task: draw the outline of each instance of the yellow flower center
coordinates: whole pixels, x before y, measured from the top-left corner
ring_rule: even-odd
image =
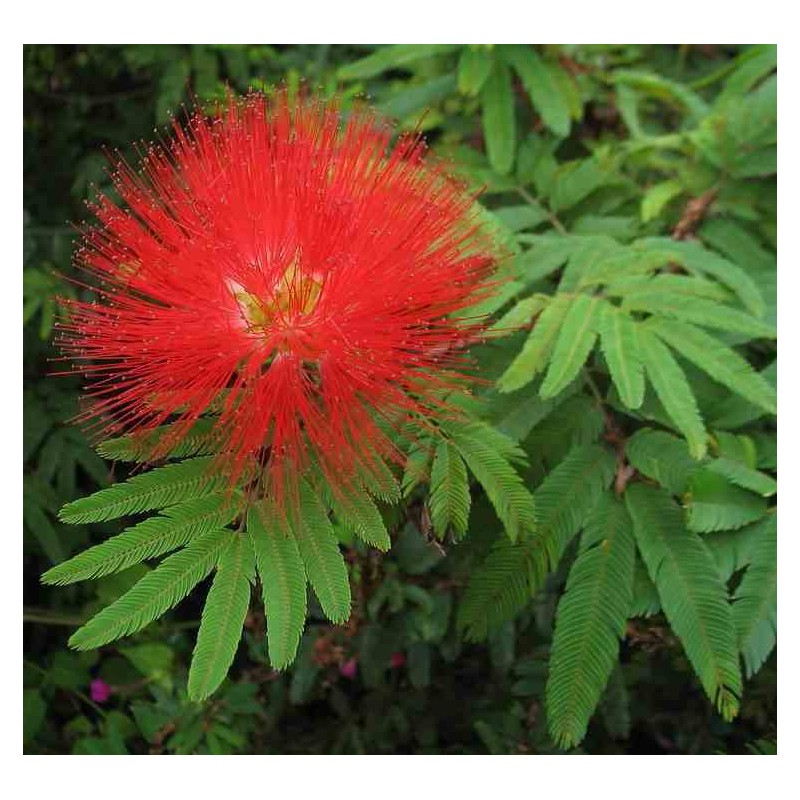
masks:
[[[239,284],[233,281],[229,281],[229,287],[238,304],[241,315],[251,332],[262,333],[277,317],[289,314],[301,316],[310,314],[316,306],[322,289],[322,282],[319,276],[306,274],[299,268],[299,256],[295,256],[283,275],[276,283],[269,298],[261,298],[246,290]]]

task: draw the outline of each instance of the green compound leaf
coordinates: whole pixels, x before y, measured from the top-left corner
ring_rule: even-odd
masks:
[[[294,659],[305,622],[306,614],[306,577],[301,557],[294,537],[283,514],[270,501],[262,501],[250,507],[247,517],[247,531],[252,541],[258,573],[260,578],[267,622],[267,637],[270,662],[275,669],[286,669]]]
[[[234,534],[230,530],[223,529],[209,532],[196,539],[179,552],[168,557],[154,570],[146,575],[121,597],[98,614],[72,635],[69,641],[71,647],[82,650],[95,648],[121,637],[137,632],[185,598],[195,586],[209,574],[216,564],[220,554]]]
[[[654,276],[634,275],[619,278],[610,283],[604,292],[608,295],[623,298],[634,297],[641,294],[650,296],[657,294],[668,294],[674,299],[683,297],[700,298],[722,302],[727,302],[730,298],[730,293],[718,283],[701,277],[670,274],[658,274]]]
[[[505,393],[517,390],[529,383],[546,365],[565,316],[569,310],[571,297],[563,294],[555,297],[540,315],[522,350],[497,382],[499,390]]]
[[[230,537],[230,542],[220,555],[215,576],[203,610],[200,627],[190,667],[188,682],[188,694],[191,699],[201,701],[212,695],[225,678],[235,656],[242,634],[242,629],[250,603],[250,587],[255,578],[255,558],[250,537],[237,532]]]
[[[230,523],[238,514],[238,499],[219,494],[189,500],[166,509],[162,515],[147,519],[102,543],[90,548],[67,561],[47,571],[42,577],[42,583],[61,585],[99,577],[124,570],[133,565],[156,557],[185,545],[193,539],[209,531],[221,528]]]
[[[365,465],[360,469],[358,477],[363,487],[375,497],[388,504],[394,504],[399,502],[402,496],[400,486],[396,478],[387,464],[382,458],[376,456],[369,461],[369,466]]]
[[[686,437],[692,457],[701,459],[707,452],[707,434],[698,410],[696,401],[684,373],[666,346],[647,329],[641,328],[639,339],[640,349],[647,376],[664,408],[677,429]]]
[[[747,400],[773,414],[777,411],[777,392],[761,374],[756,372],[746,360],[713,337],[693,325],[676,321],[656,320],[647,322],[647,328],[667,344],[710,376]]]
[[[749,678],[759,670],[775,646],[777,633],[777,514],[771,514],[758,528],[750,554],[751,562],[734,597],[733,614],[740,650],[745,664],[745,675]]]
[[[689,484],[688,501],[688,527],[694,531],[703,533],[740,528],[762,517],[767,509],[767,499],[734,485],[708,465],[697,471],[692,476]]]
[[[160,426],[146,432],[135,435],[129,435],[107,440],[100,444],[97,449],[99,454],[105,458],[118,461],[145,462],[151,457],[154,448],[167,437],[175,434],[176,424]],[[187,434],[183,435],[168,454],[168,458],[181,458],[214,453],[214,430],[217,419],[209,417],[203,417],[195,422]]]
[[[504,64],[496,62],[481,91],[482,117],[484,135],[487,153],[491,166],[502,175],[508,174],[513,166],[516,148],[516,118],[513,91],[510,72]]]
[[[449,441],[443,440],[438,443],[431,471],[431,487],[429,504],[434,531],[438,538],[443,538],[451,527],[458,538],[462,537],[467,531],[471,501],[467,472],[464,462],[455,446]]]
[[[492,70],[494,58],[491,52],[483,46],[475,46],[467,45],[460,53],[458,68],[458,88],[461,93],[470,96],[477,96]]]
[[[640,407],[644,399],[645,385],[644,372],[638,340],[638,326],[628,315],[607,303],[604,308],[599,327],[601,347],[613,381],[622,401],[628,408],[635,409]]]
[[[533,497],[528,491],[521,477],[509,462],[516,456],[525,456],[515,444],[498,432],[481,423],[472,423],[465,425],[452,425],[448,431],[457,450],[484,489],[509,537],[514,540],[534,530],[536,522]]]
[[[214,456],[191,459],[155,469],[65,505],[58,514],[62,521],[75,524],[104,521],[174,505],[183,501],[222,491],[227,485],[227,476],[213,471]]]
[[[366,57],[342,66],[338,71],[338,77],[342,80],[354,80],[371,78],[387,70],[413,63],[419,60],[450,53],[458,49],[458,45],[438,44],[395,44],[381,47]]]
[[[618,656],[620,639],[624,633],[632,598],[635,548],[630,519],[624,505],[606,491],[587,520],[581,544],[581,552],[570,570],[565,593],[559,603],[554,632],[547,689],[547,708],[551,735],[561,747],[574,747],[583,739],[590,718],[598,704]]]
[[[578,531],[600,496],[613,478],[615,463],[613,455],[598,445],[574,447],[566,457],[547,477],[534,494],[536,531],[515,543],[503,538],[495,543],[485,561],[473,570],[459,610],[458,623],[470,640],[483,640],[490,630],[510,619],[529,603],[534,593],[539,590],[549,570],[554,569],[571,539]]]
[[[489,328],[491,333],[505,334],[512,333],[525,326],[549,304],[550,297],[539,294],[535,294],[517,302],[511,309]]]
[[[556,567],[566,547],[582,526],[593,507],[613,479],[616,466],[614,456],[605,448],[595,443],[574,447],[567,455],[546,477],[534,494],[537,507],[537,535],[544,541],[552,569]]]
[[[708,464],[706,469],[721,475],[733,484],[756,493],[764,497],[769,497],[777,493],[777,482],[766,474],[750,468],[739,462],[726,458],[719,458]]]
[[[654,185],[648,188],[641,200],[640,215],[643,222],[648,222],[657,218],[668,203],[678,196],[684,193],[685,189],[683,185],[678,181],[674,180],[667,180]]]
[[[300,507],[297,519],[292,519],[292,527],[308,579],[327,617],[334,623],[343,623],[350,616],[351,596],[347,568],[339,548],[338,540],[326,510],[310,485],[302,480],[299,490]]]
[[[676,260],[692,273],[714,278],[735,293],[748,311],[756,317],[760,317],[764,312],[764,301],[757,284],[742,268],[696,242],[684,242],[662,237],[656,237],[642,240],[642,246],[670,250],[674,253]]]
[[[549,367],[540,390],[542,398],[549,399],[557,395],[577,376],[593,347],[597,337],[598,319],[603,307],[600,300],[585,294],[579,294],[574,298],[563,320],[553,351]]]
[[[365,543],[380,550],[386,552],[391,548],[391,540],[380,512],[371,497],[364,492],[348,490],[343,490],[338,495],[333,493],[329,499],[335,515],[344,525],[347,529],[352,531]]]
[[[727,721],[737,716],[742,688],[732,611],[727,599],[727,591],[712,557],[697,534],[687,530],[683,524],[681,511],[666,492],[638,484],[629,488],[625,496],[633,522],[635,537],[649,574],[657,588],[663,609],[673,629],[682,642],[688,657],[707,694]]]
[[[752,338],[762,337],[773,338],[777,335],[773,326],[745,313],[705,298],[686,295],[680,296],[658,290],[650,292],[642,291],[624,296],[623,310],[643,311],[651,314],[668,317],[707,327],[743,334]]]
[[[691,457],[686,441],[672,435],[666,432],[644,428],[636,432],[626,443],[626,455],[631,465],[640,473],[656,481],[675,495],[681,496],[686,492],[691,476],[699,467],[698,461]]]
[[[541,117],[545,125],[559,137],[563,138],[569,134],[571,122],[570,115],[570,108],[567,98],[561,88],[559,79],[556,73],[557,68],[543,61],[531,45],[507,45],[502,47],[501,53],[506,61],[510,64],[520,77],[534,107]]]

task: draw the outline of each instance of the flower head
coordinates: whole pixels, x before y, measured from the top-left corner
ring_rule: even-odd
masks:
[[[100,303],[73,302],[63,336],[64,351],[90,380],[88,417],[97,420],[103,433],[145,433],[169,422],[171,434],[151,441],[151,458],[161,458],[210,410],[217,412],[213,438],[220,462],[235,479],[251,466],[259,467],[270,491],[280,498],[288,479],[315,464],[334,488],[396,453],[389,431],[400,422],[426,417],[444,405],[446,394],[463,384],[464,350],[481,326],[468,310],[488,289],[495,256],[472,218],[473,197],[426,158],[420,137],[404,138],[392,146],[390,129],[367,110],[354,110],[344,125],[335,103],[305,99],[294,102],[280,92],[270,100],[256,93],[243,100],[229,99],[210,118],[196,111],[166,144],[148,148],[137,171],[122,161],[112,176],[122,204],[102,195],[92,208],[100,224],[87,230],[76,263],[99,279]]]

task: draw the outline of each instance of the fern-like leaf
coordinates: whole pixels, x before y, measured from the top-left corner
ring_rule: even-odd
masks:
[[[623,403],[629,408],[634,409],[640,407],[643,401],[645,388],[644,372],[638,342],[638,325],[627,315],[610,304],[606,304],[600,321],[600,333],[601,347],[610,371],[611,377]]]
[[[380,511],[372,499],[364,492],[349,490],[343,490],[330,496],[331,505],[338,520],[342,522],[347,529],[352,531],[363,541],[370,546],[385,552],[391,548],[391,541]]]
[[[624,505],[609,492],[605,492],[587,520],[581,543],[581,552],[570,570],[565,593],[559,603],[554,632],[546,697],[550,732],[561,747],[575,747],[582,739],[618,656],[620,639],[624,634],[632,597],[635,547],[630,520]]]
[[[707,327],[743,334],[752,338],[762,337],[774,338],[777,332],[771,325],[728,306],[701,297],[680,296],[657,290],[650,292],[643,292],[627,295],[624,300],[623,310],[642,311],[655,315],[664,316]]]
[[[643,428],[636,432],[626,443],[626,456],[631,465],[640,473],[658,482],[673,494],[681,496],[686,492],[691,475],[699,468],[698,462],[691,457],[685,441],[664,431]]]
[[[176,431],[175,424],[160,426],[146,432],[133,435],[128,435],[107,440],[97,446],[98,453],[105,458],[118,461],[145,462],[151,458],[153,449]],[[183,458],[214,453],[214,434],[216,419],[205,417],[196,421],[187,434],[183,435],[166,456],[170,458]]]
[[[528,604],[550,570],[556,566],[570,540],[578,531],[602,492],[609,484],[614,474],[615,462],[611,454],[598,445],[575,447],[548,476],[534,494],[536,528],[534,533],[516,542],[501,540],[495,543],[487,558],[473,571],[459,610],[459,624],[469,639],[480,640],[485,638],[489,630],[511,618]]]
[[[745,271],[735,264],[696,242],[685,242],[677,241],[667,238],[659,237],[641,241],[644,246],[660,249],[670,249],[674,254],[676,260],[692,273],[714,278],[734,292],[749,312],[758,318],[764,313],[764,301],[758,286]]]
[[[749,678],[759,670],[775,646],[777,634],[777,516],[772,514],[760,526],[750,554],[751,562],[734,597],[733,614],[740,650],[745,664],[745,675]]]
[[[429,504],[434,531],[439,538],[443,538],[450,527],[458,537],[463,536],[467,530],[471,501],[467,471],[463,460],[451,442],[442,439],[438,444],[431,471],[431,487]]]
[[[769,476],[761,472],[754,470],[739,462],[726,458],[719,458],[709,463],[706,469],[724,477],[733,484],[756,493],[764,497],[769,497],[777,493],[777,482]]]
[[[307,577],[327,617],[336,624],[346,621],[350,614],[351,596],[347,568],[340,550],[335,532],[325,509],[311,486],[302,480],[299,491],[300,506],[297,520],[292,518],[292,526]]]
[[[576,377],[592,349],[597,338],[598,320],[603,307],[600,300],[585,294],[578,294],[571,304],[563,320],[553,351],[549,367],[540,390],[541,396],[546,399],[552,398],[560,392]]]
[[[166,509],[162,515],[147,519],[100,544],[88,549],[69,560],[47,571],[42,577],[42,582],[48,584],[63,585],[82,580],[97,578],[120,571],[145,560],[154,558],[185,545],[194,538],[209,531],[221,528],[231,522],[238,513],[238,504],[234,498],[219,494],[189,500]]]
[[[535,493],[537,530],[536,535],[545,541],[551,570],[556,567],[567,545],[583,525],[592,509],[613,479],[616,465],[613,455],[597,443],[573,448],[556,468],[550,472]]]
[[[673,258],[668,251],[645,250],[635,247],[615,247],[599,259],[592,262],[590,269],[586,270],[578,282],[576,288],[585,288],[608,283],[612,281],[616,284],[631,280],[647,280],[647,275],[667,265]]]
[[[471,471],[483,487],[499,518],[503,523],[510,538],[514,540],[533,530],[536,524],[533,498],[526,488],[522,479],[509,462],[508,457],[520,451],[513,442],[482,423],[475,423],[467,425],[452,426],[448,430],[455,446]],[[501,449],[496,445],[503,442]]]
[[[542,540],[537,538],[528,543],[512,542],[505,538],[496,542],[483,562],[473,570],[459,608],[458,623],[468,641],[483,641],[490,632],[520,612],[530,601],[537,588],[541,586],[547,574],[547,557]]]
[[[221,553],[214,579],[206,600],[188,677],[188,694],[191,699],[201,701],[210,696],[224,680],[236,654],[250,602],[250,586],[255,578],[255,559],[250,538],[242,533],[232,534],[227,546]]]
[[[763,517],[756,522],[739,529],[722,531],[708,534],[703,537],[703,541],[711,553],[714,559],[721,577],[726,581],[737,571],[749,565],[754,544],[760,534],[761,528],[767,518]]]
[[[227,485],[227,476],[211,471],[214,458],[210,456],[188,460],[155,469],[67,504],[61,509],[59,516],[62,521],[75,524],[81,524],[104,521],[174,505],[183,501],[221,491]]]
[[[671,347],[714,379],[745,399],[773,414],[777,411],[777,395],[775,390],[761,374],[757,373],[745,359],[713,337],[691,324],[674,321],[652,320],[646,326]]]
[[[685,436],[693,458],[700,459],[707,453],[707,437],[704,425],[699,413],[696,401],[684,373],[666,346],[648,330],[641,328],[639,340],[642,358],[648,378],[652,384],[659,399],[676,428]]]
[[[372,452],[369,462],[360,469],[358,477],[362,486],[374,496],[386,503],[391,504],[398,503],[402,497],[400,485],[390,468],[382,458]]]
[[[519,301],[507,312],[489,328],[489,332],[500,334],[511,333],[525,326],[546,307],[550,300],[549,296],[541,294],[535,294]]]
[[[546,365],[563,320],[570,306],[570,297],[566,295],[557,295],[541,313],[523,348],[497,382],[499,390],[505,393],[520,389],[532,380]]]
[[[486,445],[491,448],[502,458],[512,464],[519,467],[527,467],[528,463],[527,455],[518,442],[488,423],[477,419],[470,419],[466,424],[462,421],[442,420],[442,429],[452,437],[461,432],[465,432],[470,436],[481,439]]]
[[[270,661],[275,669],[283,669],[289,666],[294,659],[305,622],[306,614],[306,577],[302,561],[296,542],[282,513],[276,506],[268,501],[260,501],[249,508],[247,519],[247,531],[252,541],[258,574],[260,578],[267,622],[267,636]]]
[[[431,463],[434,453],[434,443],[432,439],[426,437],[421,439],[414,441],[408,451],[401,488],[403,498],[408,498],[414,490],[418,486],[428,479]]]
[[[705,467],[693,474],[690,483],[688,497],[688,527],[695,532],[705,533],[724,530],[737,529],[762,517],[767,509],[767,501],[762,497],[732,484],[723,476]]]
[[[151,571],[116,601],[99,613],[72,635],[69,641],[71,647],[82,650],[95,648],[121,637],[137,632],[180,602],[201,581],[209,574],[216,564],[220,554],[234,534],[230,530],[224,529],[209,532],[194,540],[182,550],[166,558],[155,570]]]
[[[657,589],[648,574],[647,569],[639,556],[635,560],[633,586],[633,591],[629,616],[634,617],[649,617],[661,611],[661,604]]]
[[[698,277],[665,273],[654,276],[633,276],[616,280],[605,288],[604,294],[624,298],[643,293],[650,295],[657,293],[670,295],[674,298],[681,297],[697,297],[724,303],[729,301],[731,294],[718,283]]]
[[[741,688],[741,681],[733,620],[725,586],[718,573],[712,557],[698,536],[685,528],[680,510],[665,491],[638,484],[629,488],[625,496],[633,522],[634,534],[651,578],[657,587],[662,606],[673,629],[682,642],[687,655],[707,694],[727,721],[737,715]]]

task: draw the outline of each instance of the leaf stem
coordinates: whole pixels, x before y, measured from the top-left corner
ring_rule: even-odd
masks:
[[[546,207],[542,202],[538,200],[532,195],[522,186],[516,188],[517,193],[527,202],[534,207],[541,209],[546,215],[551,224],[557,231],[563,235],[568,234],[568,231],[558,218],[555,213]]]

